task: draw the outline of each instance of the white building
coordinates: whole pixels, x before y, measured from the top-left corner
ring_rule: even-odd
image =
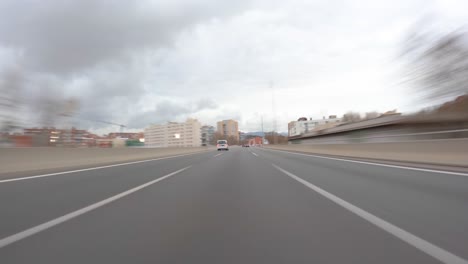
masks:
[[[182,123],[173,122],[169,122],[166,124],[152,125],[145,129],[145,146],[154,147],[196,147],[201,146],[201,124],[195,119],[188,118],[186,122]]]
[[[311,117],[309,121],[305,118],[301,118],[297,121],[293,121],[288,123],[288,135],[289,137],[298,136],[304,134],[306,134],[315,130],[331,127],[337,125],[340,121],[341,123],[341,118],[337,118],[336,116],[329,116],[329,118],[317,119],[313,120]]]

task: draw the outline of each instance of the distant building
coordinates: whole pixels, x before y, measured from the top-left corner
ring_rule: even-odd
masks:
[[[295,124],[299,121],[292,121],[288,123],[288,136],[290,137],[296,134],[297,134],[295,126],[297,125]]]
[[[214,126],[211,126],[205,125],[201,127],[201,142],[202,146],[205,146],[210,145],[212,140],[214,136],[215,130]]]
[[[93,134],[88,131],[74,128],[68,129],[57,129],[53,127],[47,127],[45,128],[25,128],[23,134],[31,137],[31,142],[32,146],[75,146],[73,147],[82,146],[93,146],[93,144],[86,139],[90,138]]]
[[[305,118],[299,118],[298,121],[293,121],[288,123],[288,136],[291,137],[297,136],[308,133],[321,128],[325,128],[333,126],[341,122],[341,118],[337,118],[337,116],[336,115],[332,115],[328,117],[330,118],[317,119],[313,120],[311,117],[309,121]]]
[[[264,143],[264,139],[261,137],[256,136],[254,137],[253,137],[248,140],[248,144],[252,146],[256,146],[263,145]]]
[[[113,132],[108,134],[107,138],[111,139],[118,138],[135,139],[137,139],[144,138],[144,134],[142,132],[138,133],[126,132]]]
[[[186,122],[181,123],[173,122],[168,122],[167,124],[163,124],[151,125],[150,127],[146,128],[144,133],[145,137],[145,145],[151,147],[196,147],[201,146],[201,124],[195,119],[188,118]]]
[[[264,141],[265,139],[265,133],[263,132],[240,132],[240,139],[242,143],[248,143],[248,140],[252,138],[257,137],[263,138]]]
[[[237,141],[239,141],[239,135],[238,122],[234,120],[225,120],[217,122],[217,132],[221,134],[220,135],[226,138],[231,136],[236,138]]]

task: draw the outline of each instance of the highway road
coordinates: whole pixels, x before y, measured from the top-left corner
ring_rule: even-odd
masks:
[[[6,179],[0,179],[0,263],[217,263],[464,263],[468,263],[468,174],[416,169],[284,152],[266,149],[233,147],[230,151],[213,151],[164,159],[77,171],[70,173]]]

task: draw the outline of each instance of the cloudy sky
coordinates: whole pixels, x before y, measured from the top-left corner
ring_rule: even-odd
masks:
[[[279,131],[287,131],[287,122],[302,116],[317,118],[333,114],[340,115],[350,110],[362,112],[398,109],[404,112],[413,111],[424,105],[409,87],[400,82],[404,63],[399,56],[405,38],[416,25],[435,20],[439,30],[452,30],[468,22],[468,2],[448,0],[413,0],[376,1],[332,0],[325,1],[307,0],[240,0],[236,1],[192,0],[119,1],[115,0],[1,0],[0,8],[0,78],[4,91],[19,99],[12,114],[25,126],[40,125],[77,126],[101,133],[119,130],[116,126],[97,121],[125,124],[131,132],[140,130],[152,123],[183,121],[188,117],[198,118],[202,123],[214,125],[217,120],[238,119],[242,131],[259,131],[263,117],[265,130],[271,130],[275,119]]]

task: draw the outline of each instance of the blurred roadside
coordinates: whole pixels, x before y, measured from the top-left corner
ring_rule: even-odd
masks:
[[[150,159],[201,152],[213,150],[214,149],[209,147],[179,148],[81,148],[39,147],[37,148],[0,148],[0,177],[11,177],[22,172],[56,172],[57,170],[85,168],[87,167],[107,165],[116,163],[136,161]]]
[[[109,148],[114,147],[144,147],[144,137],[143,133],[132,133],[120,132],[110,133],[104,136],[99,136],[86,130],[74,128],[68,129],[60,129],[53,127],[44,127],[42,128],[27,128],[23,129],[23,132],[5,133],[0,133],[0,147],[7,147],[11,148],[20,147],[91,147]]]
[[[356,122],[343,122],[326,124],[325,126],[319,126],[307,133],[289,138],[290,144],[337,144],[360,143],[395,142],[427,141],[434,140],[459,139],[468,139],[468,96],[464,95],[433,109],[428,109],[415,114],[408,115],[404,115],[394,112],[388,114],[384,114],[377,117]]]
[[[321,155],[325,155],[355,159],[363,159],[398,162],[421,164],[421,165],[442,166],[463,168],[463,172],[468,170],[468,157],[467,153],[468,145],[468,139],[453,139],[425,141],[401,142],[371,143],[359,144],[361,143],[341,144],[327,144],[269,145],[264,147],[281,150]]]
[[[411,163],[417,163],[426,166],[455,166],[464,171],[468,168],[468,95],[463,95],[439,106],[406,116],[396,112],[387,113],[377,117],[358,121],[339,122],[317,127],[309,132],[298,136],[290,137],[288,145],[270,145],[266,147],[282,150],[362,159],[377,159],[383,161]]]

